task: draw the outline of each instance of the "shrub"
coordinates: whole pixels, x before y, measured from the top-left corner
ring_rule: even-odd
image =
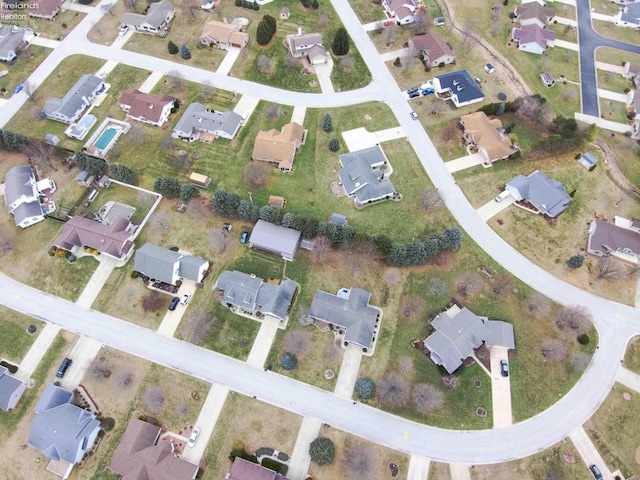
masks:
[[[172,55],[174,55],[178,53],[180,49],[179,48],[173,41],[169,40],[167,48],[168,48],[168,53]]]
[[[277,28],[275,19],[269,15],[265,15],[262,19],[258,25],[256,33],[256,40],[258,44],[262,46],[266,45],[270,42],[273,37],[275,33]]]
[[[288,466],[277,461],[271,458],[265,458],[261,461],[261,465],[282,475],[286,475],[288,471]]]
[[[288,353],[283,354],[281,360],[281,365],[283,369],[288,370],[293,370],[297,365],[297,358],[294,354],[290,353],[286,352]]]
[[[376,389],[376,385],[374,380],[369,377],[362,377],[357,380],[355,386],[356,392],[359,398],[363,399],[367,399],[371,398],[375,396]]]
[[[180,48],[180,54],[181,58],[185,60],[189,60],[191,58],[191,54],[190,49],[185,45],[187,44],[183,44]]]
[[[335,455],[335,446],[331,439],[324,437],[317,437],[310,445],[309,450],[309,454],[311,458],[311,461],[321,466],[330,464],[334,461]]]
[[[102,428],[106,431],[111,431],[115,426],[115,421],[112,417],[107,417],[102,419]]]
[[[70,263],[74,263],[77,259],[77,257],[75,255],[71,254],[67,257],[67,261]]]
[[[128,167],[117,163],[113,163],[109,165],[109,172],[112,178],[123,183],[134,184],[136,180],[136,174]]]
[[[575,269],[580,268],[583,264],[584,260],[584,256],[578,254],[578,255],[571,256],[566,263],[567,267],[571,269]]]
[[[137,271],[132,271],[130,275],[131,278],[133,279],[137,279],[139,275]]]
[[[323,118],[322,125],[322,131],[326,133],[328,133],[332,131],[333,130],[332,119],[331,115],[328,113],[326,113]]]
[[[196,186],[190,183],[180,185],[179,195],[181,200],[186,203],[190,201],[194,197],[196,193]]]
[[[330,140],[328,147],[331,152],[337,152],[340,148],[340,143],[338,139],[336,138],[334,138]]]

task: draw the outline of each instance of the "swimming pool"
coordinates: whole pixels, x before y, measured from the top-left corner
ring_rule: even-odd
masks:
[[[113,127],[109,127],[102,133],[98,139],[94,144],[97,148],[101,150],[105,150],[109,145],[118,132],[118,129]]]

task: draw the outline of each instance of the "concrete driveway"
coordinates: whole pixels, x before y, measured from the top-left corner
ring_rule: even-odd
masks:
[[[328,56],[328,60],[326,63],[314,65],[319,85],[323,94],[330,94],[335,92],[331,79],[331,72],[334,66],[331,56]]]
[[[78,387],[94,359],[97,357],[102,347],[102,343],[89,337],[81,336],[72,349],[68,356],[73,362],[65,374],[64,378],[60,380],[61,387],[71,391]]]
[[[233,111],[239,115],[243,117],[245,123],[246,123],[259,103],[260,98],[247,95],[243,95],[235,106]]]
[[[414,455],[411,455],[408,470],[407,476],[407,480],[428,480],[429,478],[430,460],[427,458]]]
[[[340,370],[335,386],[334,393],[342,398],[351,399],[353,395],[353,391],[357,380],[363,352],[361,348],[355,345],[349,345],[344,352],[344,354]]]
[[[484,205],[478,209],[476,211],[481,220],[485,222],[502,212],[515,203],[515,197],[509,195],[508,197],[499,202],[498,202],[493,199],[488,202]]]
[[[16,377],[26,383],[29,381],[35,370],[55,339],[60,330],[59,326],[49,323],[45,323],[40,333],[22,360],[16,373]]]
[[[374,146],[379,143],[396,139],[405,138],[406,134],[403,128],[399,126],[373,132],[368,131],[366,128],[362,127],[347,131],[342,132],[343,139],[348,148],[351,152]]]
[[[194,296],[197,292],[196,286],[196,282],[191,280],[183,279],[183,282],[175,296],[182,298],[183,295],[188,292],[192,294],[192,297],[187,305],[183,305],[180,302],[174,311],[167,310],[167,311],[157,331],[160,334],[169,337],[173,337],[182,319]]]
[[[617,372],[616,377],[616,381],[640,393],[640,375],[625,368],[620,367]]]
[[[509,426],[513,424],[510,385],[510,377],[502,377],[500,362],[504,360],[508,361],[508,350],[504,348],[490,347],[490,357],[492,388],[493,422],[494,428],[500,428]]]
[[[294,122],[298,123],[300,125],[304,125],[304,121],[306,114],[306,107],[302,106],[297,106],[293,109],[291,121]]]
[[[241,53],[241,49],[237,47],[229,47],[222,62],[220,64],[216,72],[221,75],[228,75],[231,69],[235,63]]]
[[[104,285],[113,271],[118,265],[120,261],[112,257],[105,255],[101,255],[94,258],[100,263],[92,275],[76,302],[78,306],[89,309],[99,294]]]
[[[287,477],[293,480],[302,480],[306,479],[310,464],[309,447],[311,442],[317,438],[322,424],[321,420],[309,416],[305,416],[302,421],[290,459]]]
[[[448,172],[452,173],[477,166],[482,165],[485,161],[485,159],[481,153],[474,153],[444,163]]]
[[[469,470],[469,466],[465,464],[455,463],[451,463],[450,468],[451,480],[471,480],[470,472]]]
[[[280,324],[279,320],[272,317],[265,316],[261,321],[261,325],[259,330],[247,359],[247,364],[248,364],[257,368],[263,368]],[[248,322],[256,320],[244,319]]]
[[[154,71],[149,76],[138,89],[140,91],[146,93],[150,93],[153,88],[160,81],[164,75],[164,73]]]
[[[570,432],[569,436],[585,464],[589,467],[589,466],[594,464],[598,466],[605,480],[612,480],[613,478],[612,474],[586,432],[581,425]]]

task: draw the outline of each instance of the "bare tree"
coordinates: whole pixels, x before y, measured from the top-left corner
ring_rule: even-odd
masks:
[[[256,161],[249,161],[245,167],[243,173],[243,178],[246,185],[254,189],[259,189],[264,187],[268,184],[267,166],[264,162]]]
[[[561,330],[569,329],[575,331],[578,335],[586,333],[592,327],[592,317],[589,311],[586,307],[579,305],[575,305],[573,306],[566,306],[559,312],[556,318],[556,326]]]
[[[141,302],[142,309],[146,312],[156,312],[160,310],[165,306],[167,297],[163,294],[159,292],[155,291],[150,291],[143,296]]]
[[[471,297],[478,293],[482,290],[484,285],[481,277],[476,273],[472,272],[468,272],[459,277],[457,284],[457,289],[460,294],[466,297]]]
[[[512,277],[505,273],[500,273],[493,278],[493,289],[494,293],[499,294],[503,292],[503,291],[507,291],[511,290],[515,287],[515,283]]]
[[[274,60],[269,57],[265,55],[260,55],[258,58],[257,63],[257,67],[259,72],[265,74],[263,73],[268,73],[272,71],[274,64]]]
[[[542,294],[538,292],[534,292],[529,298],[528,304],[528,308],[529,312],[533,313],[537,317],[544,317],[548,316],[551,312],[551,301],[547,297]]]
[[[538,62],[538,66],[542,69],[546,69],[550,67],[551,61],[548,55],[541,55],[539,60]]]
[[[440,409],[444,404],[445,399],[444,394],[431,384],[427,383],[422,383],[414,386],[412,396],[412,400],[415,410],[423,415],[427,415],[436,410]]]
[[[569,102],[573,101],[578,98],[578,90],[573,86],[568,86],[565,90],[562,95],[563,99]]]
[[[414,21],[412,26],[414,35],[418,35],[423,34],[427,32],[429,27],[428,16],[425,8],[424,7],[420,8],[417,8],[414,17]]]
[[[92,378],[96,380],[104,380],[110,377],[112,373],[112,371],[108,366],[104,360],[102,361],[96,358],[90,362],[86,370],[86,374],[87,374]]]
[[[321,14],[318,18],[317,22],[317,26],[320,31],[325,31],[329,24],[328,16],[325,14]]]
[[[355,67],[355,60],[353,56],[352,55],[348,55],[346,56],[340,60],[340,65],[344,73],[345,72],[351,72]]]
[[[218,229],[212,229],[209,234],[209,246],[212,251],[216,254],[220,254],[224,253],[227,249],[230,243],[230,236],[226,230]]]
[[[201,345],[204,340],[214,327],[215,321],[215,317],[210,316],[203,308],[198,308],[190,313],[185,324],[182,334],[185,340],[196,345]]]
[[[425,189],[421,194],[419,198],[420,204],[424,212],[429,212],[433,210],[437,209],[443,206],[444,204],[442,197],[437,189],[433,187]]]
[[[564,360],[567,356],[568,350],[567,346],[565,342],[559,339],[553,338],[547,338],[542,342],[541,352],[544,357],[552,359],[558,361]]]
[[[188,17],[192,21],[196,19],[197,15],[200,10],[200,3],[196,0],[182,0],[181,5],[181,9],[183,17]]]
[[[388,409],[396,409],[406,406],[409,399],[410,387],[409,383],[399,374],[395,372],[390,372],[379,382],[377,390],[379,403]]]
[[[429,287],[427,291],[427,294],[432,297],[441,297],[447,294],[448,290],[448,286],[446,282],[439,278],[430,278]]]
[[[168,133],[163,136],[158,145],[161,150],[166,153],[172,152],[175,148],[175,140],[171,135],[171,133]]]
[[[54,151],[52,146],[47,144],[43,141],[37,139],[33,139],[23,147],[22,151],[27,157],[31,165],[40,173],[44,173],[51,170],[57,170],[53,164]]]
[[[348,475],[348,478],[354,478],[363,479],[372,478],[377,466],[375,453],[370,445],[359,442],[353,442],[347,447],[344,459],[344,467]]]
[[[160,411],[164,407],[166,399],[165,400],[164,388],[157,386],[153,386],[148,388],[143,395],[143,402],[148,411],[152,413],[156,413]]]
[[[454,120],[449,122],[440,130],[439,135],[440,139],[444,142],[448,143],[454,140],[460,140],[462,131],[458,127],[458,122]]]
[[[181,418],[185,416],[188,412],[188,405],[183,403],[177,405],[175,411],[177,415]]]
[[[465,23],[462,27],[461,31],[462,37],[461,44],[461,48],[464,54],[467,55],[476,47],[477,41],[474,32],[473,26],[469,23]]]
[[[414,373],[415,368],[414,366],[414,362],[412,358],[407,356],[401,356],[397,361],[397,371],[407,379],[410,380]]]
[[[135,12],[138,10],[138,0],[124,0],[124,3],[125,7],[128,11]]]
[[[517,116],[528,119],[537,124],[543,126],[547,124],[552,113],[552,108],[548,102],[543,101],[540,97],[530,95],[518,97],[512,104],[512,110],[514,110]]]
[[[178,70],[172,70],[167,73],[166,82],[167,86],[173,91],[178,91],[178,92],[183,90],[186,84],[184,77]]]
[[[324,263],[329,257],[331,249],[331,240],[325,235],[315,237],[313,244],[313,249],[310,253],[310,258],[311,262],[315,264]]]
[[[399,283],[403,279],[398,269],[391,268],[387,268],[383,274],[382,278],[387,285],[387,286],[392,287]]]
[[[591,355],[586,352],[575,352],[572,357],[572,363],[571,365],[574,370],[580,372],[584,372],[588,366],[591,360]]]
[[[413,319],[420,316],[423,312],[425,307],[424,301],[420,297],[414,296],[410,296],[404,303],[401,308],[401,313],[404,319]]]
[[[33,103],[37,102],[36,86],[32,81],[28,80],[23,83],[23,87],[22,91],[27,95],[29,100]]]
[[[399,28],[397,24],[395,22],[390,25],[384,28],[384,38],[387,46],[391,45],[396,40]]]
[[[295,354],[301,360],[308,352],[312,336],[311,332],[298,329],[288,331],[285,336],[284,343],[286,351]]]
[[[406,72],[410,69],[414,62],[416,58],[416,53],[415,48],[411,42],[407,48],[407,50],[406,55],[403,60],[402,64],[402,68],[404,72]]]
[[[610,280],[608,281],[619,280],[621,277],[621,272],[618,265],[617,261],[608,255],[607,257],[603,257],[598,260],[596,268],[596,279],[599,280]]]
[[[288,54],[285,61],[286,66],[291,69],[295,68],[298,64],[298,59],[292,55],[290,54]]]
[[[493,37],[495,37],[500,33],[502,32],[503,28],[501,22],[497,21],[496,21],[494,22],[493,22],[489,30],[489,34]]]
[[[200,93],[205,99],[210,100],[212,99],[215,94],[216,90],[216,89],[211,80],[206,79],[201,83],[200,84],[198,88]]]
[[[111,2],[113,3],[109,3],[101,5],[101,10],[106,14],[113,16],[115,15],[114,9],[115,5],[115,2]]]
[[[494,20],[495,21],[500,19],[501,9],[502,11],[502,7],[500,4],[496,4],[491,7],[492,16],[492,20]]]
[[[309,310],[308,308],[302,305],[298,305],[295,314],[295,318],[297,319],[301,326],[309,326],[315,324],[315,319],[308,316]]]
[[[118,371],[112,378],[113,383],[115,387],[119,390],[123,390],[129,387],[133,384],[133,374],[128,371],[124,370],[122,371]]]
[[[276,103],[270,103],[267,109],[266,114],[267,119],[272,122],[278,119],[281,113],[281,111],[280,106]]]
[[[13,229],[6,228],[2,228],[0,231],[0,257],[14,249],[14,240],[15,234]]]

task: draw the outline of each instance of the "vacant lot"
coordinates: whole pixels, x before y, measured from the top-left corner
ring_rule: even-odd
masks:
[[[634,337],[628,344],[627,350],[624,361],[624,366],[637,373],[640,374],[640,337]]]
[[[20,363],[26,353],[38,336],[43,326],[42,322],[36,320],[4,307],[0,306],[0,327],[3,333],[0,337],[0,357],[16,363]],[[27,329],[30,325],[34,325],[37,331],[33,334],[28,334]]]

